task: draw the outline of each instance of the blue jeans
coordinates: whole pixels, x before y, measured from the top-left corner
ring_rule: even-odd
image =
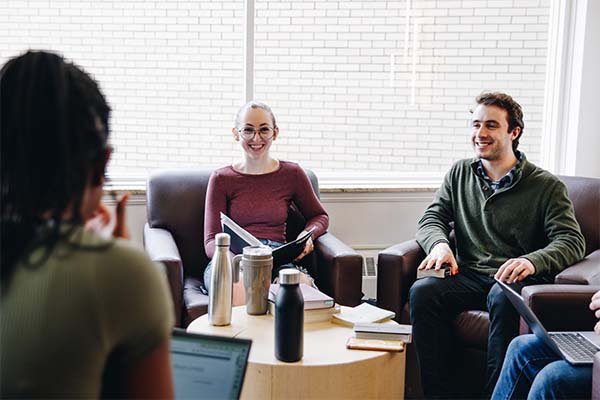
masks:
[[[534,335],[523,335],[514,339],[509,346],[502,370],[491,399],[497,400],[525,398],[532,399],[557,399],[561,398],[582,399],[591,397],[592,366],[573,366],[563,359]]]
[[[287,268],[295,268],[299,270],[305,274],[310,278],[310,276],[307,270],[300,266],[298,266],[292,263],[277,266],[274,265],[272,271],[272,280],[275,280],[278,276],[280,270]],[[210,290],[210,279],[212,268],[212,259],[207,265],[203,274],[204,284],[207,294]],[[261,243],[274,249],[280,247],[285,243],[278,242],[267,239],[259,239]],[[314,280],[312,285],[314,286]]]
[[[409,296],[410,316],[413,327],[413,339],[420,367],[422,385],[425,397],[432,398],[463,397],[460,388],[455,388],[453,376],[453,358],[463,356],[457,353],[458,348],[454,334],[453,321],[458,314],[466,310],[483,310],[489,312],[490,324],[488,340],[486,382],[483,396],[489,397],[499,376],[506,351],[511,340],[517,336],[519,327],[519,315],[501,289],[492,277],[463,267],[458,275],[442,279],[430,277],[416,281],[410,289]],[[523,286],[542,282],[547,279],[534,277],[510,286],[520,293]]]

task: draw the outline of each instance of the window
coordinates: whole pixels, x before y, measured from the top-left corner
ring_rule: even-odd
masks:
[[[235,112],[243,102],[244,82],[252,84],[255,97],[273,106],[282,132],[273,150],[278,157],[297,161],[321,174],[353,174],[408,175],[445,172],[453,161],[470,155],[468,120],[473,98],[483,90],[501,90],[510,93],[524,107],[526,128],[520,145],[532,162],[539,162],[546,62],[549,0],[397,1],[255,0],[255,76],[244,77],[244,0],[182,1],[5,1],[0,6],[0,63],[30,47],[55,50],[76,61],[99,80],[113,108],[112,129],[116,152],[108,172],[114,177],[143,176],[155,168],[179,166],[217,166],[227,164],[240,155],[230,132]]]

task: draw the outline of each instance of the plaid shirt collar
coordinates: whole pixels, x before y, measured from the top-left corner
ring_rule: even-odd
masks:
[[[493,181],[486,173],[483,167],[481,159],[477,160],[476,167],[476,171],[478,175],[488,183],[493,193],[501,189],[510,185],[514,180],[517,171],[522,163],[523,157],[523,153],[516,151],[515,154],[518,160],[515,166],[503,177],[497,181]]]

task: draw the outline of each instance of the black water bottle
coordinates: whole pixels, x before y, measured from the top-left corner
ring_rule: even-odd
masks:
[[[299,286],[300,276],[300,272],[292,268],[284,269],[279,272],[279,282],[280,286],[276,297],[275,306],[275,355],[278,360],[286,362],[293,362],[301,360],[303,356],[303,335],[304,313],[304,300]]]

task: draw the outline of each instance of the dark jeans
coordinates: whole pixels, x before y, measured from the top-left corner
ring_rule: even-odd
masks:
[[[430,277],[416,281],[410,289],[409,299],[411,322],[413,326],[413,338],[420,366],[422,385],[426,397],[449,397],[457,395],[452,383],[452,357],[461,355],[453,353],[458,343],[454,335],[452,322],[459,313],[468,310],[483,310],[489,312],[490,326],[488,341],[486,381],[484,396],[488,397],[493,390],[501,369],[506,350],[511,340],[518,335],[519,325],[519,315],[492,277],[464,268],[458,275],[442,279]],[[519,283],[509,285],[518,292],[526,285],[550,282],[548,279],[530,277]]]

